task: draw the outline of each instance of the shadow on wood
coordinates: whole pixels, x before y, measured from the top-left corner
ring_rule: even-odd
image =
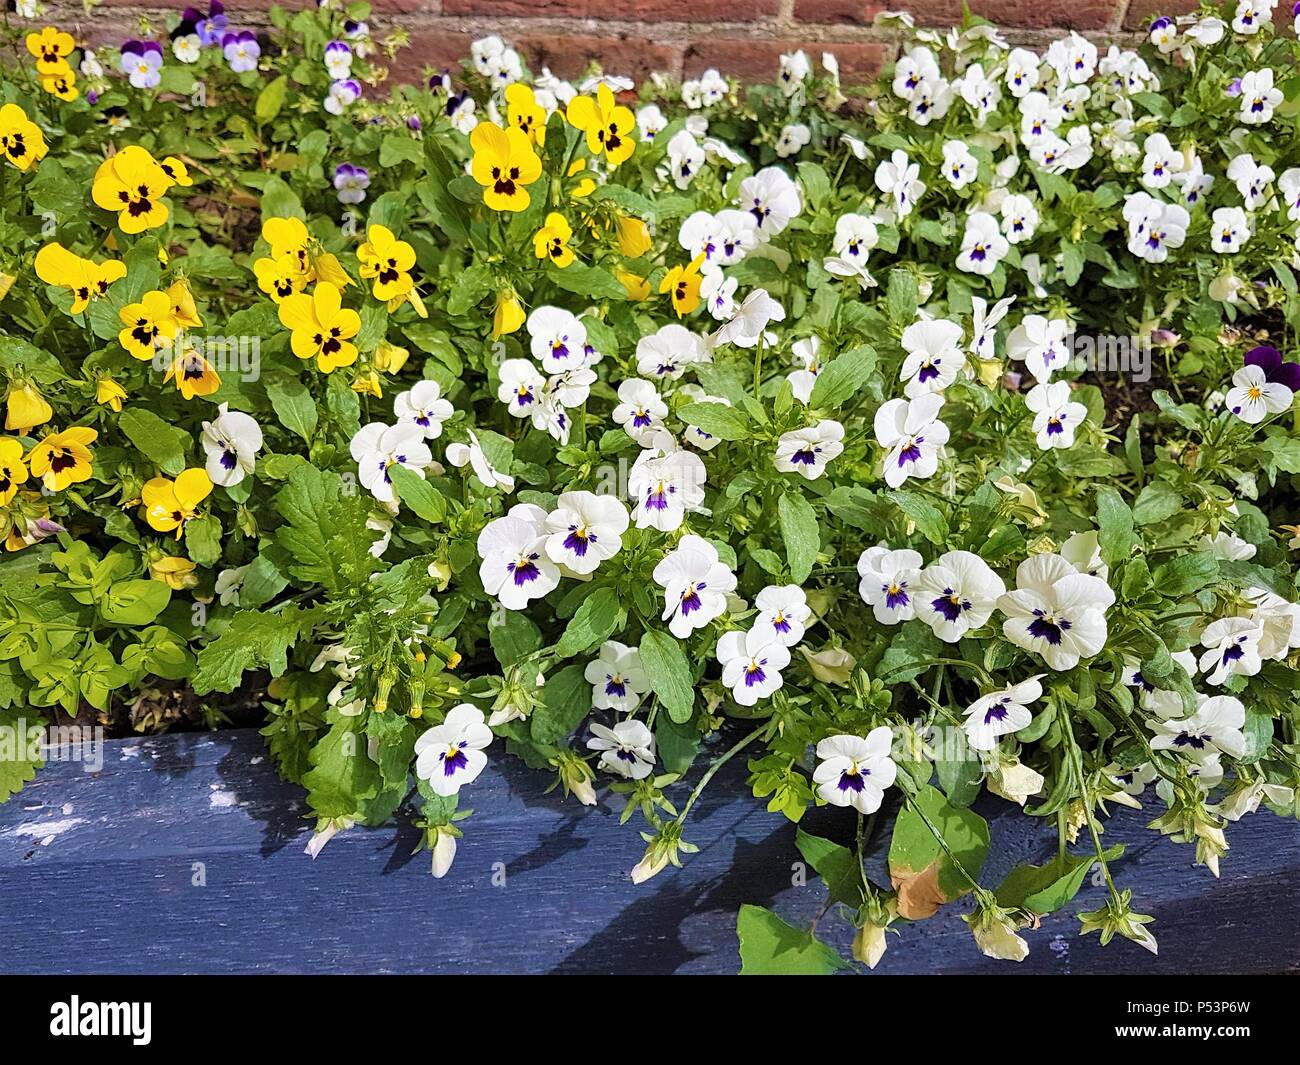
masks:
[[[300,790],[279,780],[255,731],[108,741],[98,774],[74,762],[53,763],[0,811],[0,916],[6,939],[1,969],[16,973],[223,972],[407,972],[712,973],[738,970],[735,912],[745,901],[770,906],[794,923],[809,922],[826,897],[819,881],[792,887],[797,861],[793,826],[748,797],[744,765],[727,765],[697,806],[685,835],[701,852],[638,888],[627,879],[644,846],[632,822],[620,827],[608,792],[594,810],[542,791],[550,780],[505,757],[494,762],[461,798],[474,810],[450,875],[436,881],[409,825],[337,835],[314,862],[302,852],[313,826]],[[1227,973],[1300,972],[1300,825],[1263,812],[1234,826],[1220,882],[1192,866],[1192,852],[1144,829],[1152,814],[1123,810],[1108,822],[1107,840],[1131,844],[1115,870],[1141,909],[1157,916],[1158,959],[1124,941],[1101,950],[1095,935],[1080,939],[1074,911],[1100,905],[1102,891],[1087,883],[1075,904],[1030,935],[1031,955],[1021,966],[983,959],[955,909],[916,925],[901,924],[877,973]],[[1056,848],[1052,829],[993,798],[981,809],[991,819],[993,846],[983,881],[993,885],[1017,861],[1045,861]],[[852,830],[847,813],[826,809],[809,813],[808,829],[828,836]],[[819,929],[847,954],[849,934],[844,923],[828,917]]]

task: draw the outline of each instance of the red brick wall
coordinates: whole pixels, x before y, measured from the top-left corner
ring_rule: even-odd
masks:
[[[519,49],[537,70],[543,62],[562,77],[578,74],[595,58],[610,72],[642,77],[657,70],[688,78],[711,66],[744,78],[767,80],[774,75],[780,52],[803,46],[816,59],[824,49],[836,52],[846,82],[863,81],[894,57],[897,34],[872,27],[873,16],[884,10],[907,9],[919,25],[947,28],[961,17],[961,0],[527,0],[374,0],[371,30],[380,35],[398,26],[409,33],[411,42],[397,73],[416,77],[424,66],[443,67],[466,57],[471,40],[495,32]],[[1099,41],[1132,41],[1154,12],[1175,14],[1195,6],[1192,0],[970,0],[973,11],[998,23],[1014,43],[1040,44],[1073,28]],[[79,0],[53,0],[46,18],[88,39],[107,43],[138,34],[138,18],[180,10],[186,0],[170,5],[151,0],[103,0],[95,13],[86,16]],[[256,27],[271,0],[226,0],[232,23]],[[291,0],[283,6],[296,8],[311,0]]]

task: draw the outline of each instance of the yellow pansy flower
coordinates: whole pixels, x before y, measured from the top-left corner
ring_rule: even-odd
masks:
[[[262,238],[269,246],[273,258],[285,253],[292,253],[298,256],[305,272],[308,265],[306,251],[311,238],[305,223],[297,217],[272,217],[264,221],[261,234]]]
[[[356,311],[342,308],[339,288],[326,282],[319,282],[312,294],[300,293],[285,298],[279,305],[279,317],[282,324],[291,330],[291,349],[299,359],[315,358],[321,371],[327,373],[338,367],[352,364],[357,359],[357,348],[349,341],[360,329],[360,318]]]
[[[659,292],[669,294],[672,305],[678,317],[685,315],[696,309],[700,302],[700,291],[702,280],[700,269],[705,257],[701,254],[685,266],[678,266],[668,271],[660,283]]]
[[[173,320],[180,328],[194,328],[201,327],[203,323],[197,311],[193,296],[186,279],[182,278],[172,283],[167,290]]]
[[[360,394],[369,395],[377,399],[382,399],[382,387],[378,373],[373,369],[358,376],[351,385],[351,390]]]
[[[259,288],[271,297],[274,302],[278,303],[288,296],[304,290],[308,283],[307,275],[296,255],[291,252],[285,252],[277,256],[262,258],[255,261],[253,267]]]
[[[41,478],[45,489],[51,492],[61,491],[70,485],[88,480],[92,473],[92,454],[89,445],[97,439],[97,431],[88,427],[73,427],[64,431],[47,435],[32,450],[28,458],[29,467],[33,476]]]
[[[522,82],[514,82],[505,89],[505,97],[508,127],[519,128],[531,142],[544,147],[546,127],[546,112],[536,101],[533,89]]]
[[[409,358],[410,353],[408,349],[383,341],[377,347],[373,356],[373,362],[376,369],[383,373],[396,374],[401,370]]]
[[[48,149],[41,129],[29,120],[24,110],[16,104],[6,104],[0,107],[0,149],[7,160],[20,170],[26,171],[45,156]]]
[[[560,268],[568,267],[576,258],[568,243],[572,236],[572,229],[562,214],[553,212],[547,215],[544,226],[535,234],[533,243],[536,259],[548,259]]]
[[[212,366],[196,348],[190,348],[181,352],[173,361],[165,374],[164,381],[174,381],[183,398],[188,401],[196,396],[209,396],[219,390],[221,384],[220,377]]]
[[[618,216],[616,228],[620,250],[627,258],[639,258],[647,252],[651,245],[650,234],[645,222],[638,218],[627,216]]]
[[[76,77],[70,68],[60,72],[40,76],[40,85],[45,91],[59,99],[68,102],[74,101],[79,97],[80,93],[76,86]]]
[[[92,199],[100,208],[118,212],[118,225],[125,234],[135,234],[164,225],[169,215],[169,208],[161,199],[171,184],[171,179],[147,150],[137,145],[129,145],[99,165],[92,183]]]
[[[642,301],[650,297],[650,284],[645,278],[619,267],[615,272],[616,279],[621,283],[627,292],[630,299],[637,301]]]
[[[513,292],[498,292],[493,317],[492,336],[494,340],[502,336],[515,332],[523,325],[526,317],[522,306]]]
[[[312,281],[332,284],[341,291],[355,283],[343,268],[338,259],[333,253],[326,252],[318,246],[314,249],[309,249],[308,255],[310,264],[309,273]]]
[[[191,187],[193,182],[188,173],[188,169],[182,160],[174,156],[168,156],[161,161],[159,165],[174,186]]]
[[[22,443],[14,437],[0,438],[0,506],[6,506],[12,500],[18,489],[28,478],[28,471],[22,460],[24,451]]]
[[[34,384],[25,380],[17,379],[12,381],[8,389],[5,425],[5,430],[23,432],[48,422],[53,414],[52,408]]]
[[[91,301],[105,295],[112,283],[126,276],[126,264],[116,260],[108,260],[101,264],[82,258],[56,242],[43,246],[37,253],[34,263],[35,273],[45,284],[67,288],[73,295],[73,302],[68,313],[75,315],[85,310]]]
[[[180,329],[173,315],[171,298],[164,291],[152,290],[143,295],[140,302],[126,305],[120,309],[119,316],[125,327],[118,334],[119,340],[125,350],[139,361],[151,361],[161,339],[174,339]]]
[[[587,147],[593,155],[604,154],[610,166],[616,166],[631,156],[635,148],[635,117],[628,107],[618,104],[610,88],[601,82],[595,97],[577,96],[569,102],[566,113],[568,120],[573,126],[586,134]]]
[[[390,229],[381,225],[370,225],[367,231],[367,239],[357,250],[361,278],[373,279],[372,293],[375,298],[386,303],[404,298],[415,285],[409,272],[415,264],[415,252],[410,244],[397,239]]]
[[[588,175],[580,179],[572,189],[571,194],[574,199],[585,199],[597,188],[597,182],[593,176]],[[580,158],[574,160],[570,165],[567,171],[566,177],[575,177],[581,174],[585,174],[587,169],[587,159]]]
[[[118,382],[107,376],[102,376],[97,379],[95,398],[96,403],[106,406],[116,413],[120,413],[123,407],[123,403],[127,396],[127,392]]]
[[[196,564],[187,558],[175,556],[165,556],[149,562],[150,578],[163,582],[174,590],[183,590],[197,585],[198,578],[195,572]]]
[[[72,35],[55,27],[46,27],[39,31],[27,34],[25,40],[27,50],[36,60],[36,69],[40,75],[55,74],[62,73],[68,69],[67,58],[75,48],[75,40]]]
[[[156,477],[145,483],[141,493],[149,526],[159,532],[170,532],[174,530],[179,540],[185,523],[196,516],[199,505],[212,492],[213,484],[207,472],[201,468],[189,468],[180,473],[174,482],[166,477]]]
[[[526,210],[530,203],[530,196],[526,187],[541,178],[542,165],[525,134],[515,126],[505,130],[490,122],[480,122],[470,134],[470,143],[474,153],[471,163],[471,175],[484,188],[483,201],[490,209],[515,212]]]

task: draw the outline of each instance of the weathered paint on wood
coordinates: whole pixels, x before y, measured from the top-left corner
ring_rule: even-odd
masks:
[[[463,796],[474,809],[451,874],[435,881],[410,828],[354,829],[337,836],[314,862],[302,853],[312,826],[300,790],[279,781],[255,732],[231,732],[108,742],[98,774],[70,761],[51,765],[0,811],[0,970],[13,973],[220,972],[458,972],[725,973],[739,968],[734,914],[742,902],[769,905],[795,924],[808,922],[825,899],[820,881],[795,887],[794,828],[745,794],[743,765],[727,766],[695,809],[687,835],[702,851],[638,888],[626,878],[643,849],[633,823],[620,827],[610,793],[594,811],[543,791],[546,780],[507,758],[498,759]],[[877,973],[1188,973],[1300,972],[1300,825],[1263,812],[1234,826],[1221,881],[1192,866],[1192,848],[1173,844],[1142,828],[1152,815],[1125,811],[1110,820],[1105,840],[1134,844],[1115,867],[1143,910],[1157,915],[1158,959],[1123,941],[1100,950],[1095,935],[1081,939],[1072,911],[1100,904],[1102,890],[1086,884],[1077,905],[1030,935],[1031,957],[1019,966],[983,959],[955,911],[900,930]],[[993,851],[983,882],[993,884],[1017,861],[1045,861],[1055,849],[1051,829],[991,799]],[[843,810],[810,812],[808,830],[827,835],[851,830]],[[820,929],[847,951],[843,923],[827,917]]]

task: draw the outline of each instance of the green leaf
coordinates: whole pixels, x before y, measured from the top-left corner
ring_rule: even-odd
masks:
[[[584,599],[570,620],[556,648],[558,657],[565,658],[590,650],[603,642],[627,616],[621,605],[618,593],[610,587],[600,587]]]
[[[1099,530],[1098,540],[1103,561],[1112,566],[1127,558],[1131,552],[1133,541],[1134,515],[1117,490],[1108,486],[1102,486],[1096,492],[1096,511]]]
[[[419,517],[432,524],[440,524],[446,519],[446,502],[441,493],[417,473],[401,465],[395,465],[388,470],[399,500],[410,507]]]
[[[1137,525],[1157,524],[1167,520],[1182,509],[1183,499],[1172,486],[1164,481],[1153,481],[1144,487],[1138,496],[1133,506],[1133,518]]]
[[[133,579],[114,583],[96,605],[101,616],[108,623],[135,626],[151,623],[170,601],[171,590],[165,582],[148,579]]]
[[[220,520],[210,515],[188,521],[184,529],[186,550],[191,560],[202,566],[212,566],[220,560],[222,549],[222,526]]]
[[[930,542],[937,545],[944,545],[949,534],[948,522],[940,509],[919,493],[903,490],[888,492],[888,497],[915,525],[917,530]]]
[[[415,140],[410,136],[398,133],[389,133],[380,144],[379,160],[381,167],[388,169],[403,161],[408,161],[419,165],[424,163],[424,151],[421,143]]]
[[[826,839],[808,834],[801,828],[796,830],[796,845],[804,859],[811,865],[827,884],[831,899],[857,909],[862,905],[863,897],[861,869],[857,858],[850,849]]]
[[[1041,915],[1053,913],[1071,901],[1080,889],[1087,874],[1097,860],[1095,855],[1066,855],[1058,856],[1044,866],[1022,865],[1011,870],[994,892],[1000,905],[1010,908],[1024,908]],[[1103,852],[1104,859],[1109,863],[1121,856],[1125,848],[1123,844],[1117,844]]]
[[[1155,589],[1168,598],[1175,599],[1188,595],[1213,582],[1218,576],[1219,568],[1216,559],[1206,552],[1194,552],[1178,556],[1156,567],[1152,575],[1152,582]]]
[[[122,412],[118,419],[118,426],[138,451],[155,464],[165,473],[174,477],[186,469],[186,455],[188,448],[188,438],[186,434],[149,410],[139,406],[132,405]]]
[[[678,411],[678,415],[686,424],[694,426],[711,435],[726,441],[738,441],[747,439],[752,433],[749,421],[744,413],[721,403],[705,402],[690,403]]]
[[[808,579],[820,548],[820,530],[812,505],[801,493],[787,492],[778,499],[778,518],[792,579],[797,584],[801,584]]]
[[[36,771],[45,764],[41,756],[41,746],[45,721],[30,710],[2,710],[0,714],[0,803],[4,803],[34,777]]]
[[[280,112],[285,100],[288,86],[288,79],[287,75],[281,75],[266,84],[259,94],[255,104],[255,118],[260,125],[264,125],[272,121]]]
[[[612,300],[623,301],[627,299],[627,291],[613,275],[602,268],[573,263],[564,269],[554,268],[546,271],[547,278],[557,287],[577,294],[589,300]]]
[[[853,397],[872,376],[876,370],[877,358],[875,350],[868,345],[860,345],[842,353],[823,367],[816,380],[808,404],[812,409],[836,410]]]
[[[850,968],[849,964],[833,949],[815,938],[811,932],[796,929],[767,909],[752,905],[742,905],[737,918],[737,931],[740,943],[741,975],[826,975]]]
[[[270,378],[266,384],[267,395],[281,424],[310,443],[318,423],[318,415],[316,401],[301,380],[295,377]]]
[[[689,720],[693,713],[694,697],[694,679],[692,671],[679,641],[672,636],[657,630],[649,629],[643,634],[639,647],[641,661],[652,689],[658,697],[673,721],[680,724]]]
[[[342,477],[304,465],[291,471],[286,486],[275,497],[275,507],[288,523],[275,532],[276,541],[293,559],[288,565],[290,575],[306,588],[319,583],[330,595],[342,597],[353,593],[365,584],[378,563],[369,553],[376,534],[364,526],[369,510],[366,500],[354,494],[344,495]]]
[[[231,692],[238,686],[244,671],[257,668],[267,668],[273,677],[282,676],[288,667],[288,649],[311,630],[318,619],[318,612],[313,609],[288,609],[277,613],[242,610],[235,614],[226,630],[201,650],[198,657],[198,667],[191,682],[194,693],[201,695],[214,691]]]
[[[378,795],[381,783],[379,766],[368,757],[366,736],[360,730],[360,717],[340,718],[312,749],[309,758],[312,767],[303,778],[309,804],[319,818],[350,818],[361,812],[364,803]]]
[[[969,876],[978,877],[988,851],[990,837],[987,822],[972,810],[955,807],[935,788],[926,784],[900,811],[895,825],[888,856],[890,875],[898,894],[899,914],[910,919],[921,919],[931,916],[940,906],[972,890],[971,886],[935,836],[927,822],[933,825],[949,851]]]
[[[592,685],[585,679],[585,665],[575,663],[565,667],[547,679],[542,695],[542,702],[534,708],[529,720],[531,736],[536,743],[544,745],[558,745],[573,732],[591,710]]]
[[[536,624],[531,621],[527,615],[519,611],[494,611],[488,622],[489,639],[499,664],[506,670],[525,656],[537,650],[541,645],[541,634]]]

